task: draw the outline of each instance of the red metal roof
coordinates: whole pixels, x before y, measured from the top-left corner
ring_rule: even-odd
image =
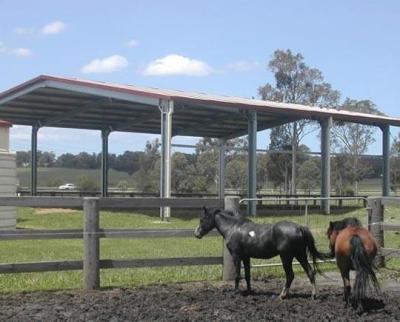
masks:
[[[389,125],[400,126],[400,118],[352,112],[343,110],[313,107],[297,104],[292,104],[235,97],[192,92],[126,85],[117,84],[72,78],[46,75],[42,75],[1,93],[0,94],[0,117],[6,118],[2,116],[1,109],[1,105],[28,94],[30,89],[32,89],[31,93],[35,93],[35,87],[48,88],[56,87],[58,89],[71,90],[68,86],[74,86],[73,91],[85,93],[86,88],[105,92],[103,93],[95,93],[112,98],[115,95],[119,98],[118,94],[128,95],[122,98],[135,102],[135,98],[130,98],[129,95],[135,95],[135,97],[149,100],[149,105],[157,105],[159,99],[168,99],[180,104],[199,110],[209,108],[210,112],[214,109],[222,108],[226,111],[235,110],[256,110],[260,116],[264,115],[271,120],[276,119],[271,124],[278,124],[282,116],[288,117],[288,121],[301,118],[316,119],[325,118],[329,116],[336,120],[360,123],[372,125]],[[210,114],[208,119],[212,118],[212,114]],[[11,120],[17,124],[17,120]]]

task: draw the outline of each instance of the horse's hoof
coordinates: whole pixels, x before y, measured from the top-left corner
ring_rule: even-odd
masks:
[[[283,294],[279,295],[279,299],[282,300],[284,300],[288,298],[288,297],[287,293],[286,295],[281,295]]]
[[[311,294],[311,298],[312,300],[316,300],[317,299],[317,295],[315,294]]]

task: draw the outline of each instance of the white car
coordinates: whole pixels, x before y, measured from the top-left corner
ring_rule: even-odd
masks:
[[[75,184],[70,183],[66,183],[66,184],[61,185],[57,188],[60,190],[75,190],[76,188]]]

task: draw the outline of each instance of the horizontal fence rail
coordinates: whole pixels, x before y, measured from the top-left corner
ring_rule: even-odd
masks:
[[[43,208],[84,208],[84,229],[42,230],[32,230],[28,229],[18,230],[6,230],[0,231],[0,240],[74,239],[83,239],[83,260],[70,260],[28,263],[0,264],[0,273],[18,273],[71,270],[83,270],[85,289],[96,289],[100,287],[100,269],[181,266],[204,265],[219,265],[228,266],[233,264],[228,262],[229,258],[224,248],[223,256],[211,257],[152,258],[148,259],[100,259],[100,238],[157,238],[194,237],[194,229],[103,229],[99,227],[99,220],[100,210],[109,209],[156,208],[162,207],[183,208],[219,207],[238,211],[238,206],[238,202],[225,201],[221,199],[189,198],[156,198],[152,197],[142,198],[97,198],[61,197],[0,197],[0,206],[38,207]],[[220,236],[217,232],[213,231],[208,236]],[[231,205],[237,206],[234,210]]]
[[[192,257],[170,258],[146,259],[139,259],[117,260],[105,259],[99,261],[99,269],[126,268],[134,268],[157,267],[180,266],[211,265],[223,265],[223,258],[222,257]],[[78,261],[57,261],[30,263],[0,264],[0,273],[22,273],[41,272],[54,271],[77,270],[82,270],[84,267],[83,260]]]
[[[0,206],[32,207],[49,208],[82,208],[85,199],[97,199],[100,209],[147,208],[169,207],[174,208],[200,208],[204,206],[209,207],[224,207],[224,199],[188,198],[157,198],[153,197],[141,198],[100,198],[62,197],[27,197],[0,197]]]
[[[127,238],[158,238],[181,237],[193,237],[194,233],[193,229],[99,229],[96,235],[100,238],[114,238],[118,239]],[[0,230],[0,240],[36,240],[59,239],[82,239],[84,235],[83,229],[53,230],[28,230]],[[206,236],[220,236],[216,231],[212,231]]]
[[[177,237],[188,238],[193,237],[193,229],[107,229],[99,227],[99,214],[102,209],[125,209],[166,207],[181,208],[220,207],[235,212],[239,211],[239,198],[229,197],[225,199],[207,198],[156,198],[152,197],[140,198],[104,198],[56,197],[0,197],[0,206],[12,206],[50,208],[84,208],[84,229],[44,230],[12,230],[0,231],[0,240],[70,239],[83,239],[84,255],[83,260],[57,261],[33,263],[0,264],[0,273],[41,272],[46,271],[83,270],[84,276],[84,284],[86,289],[95,289],[100,287],[100,269],[152,267],[201,265],[223,265],[223,278],[230,281],[235,275],[233,263],[225,244],[223,248],[223,255],[219,257],[192,257],[170,258],[130,259],[100,259],[100,238],[160,238]],[[400,198],[368,198],[369,227],[376,232],[397,231],[400,225],[391,225],[383,223],[383,209],[381,215],[379,212],[383,205],[392,204],[399,204]],[[385,248],[382,241],[380,256],[400,256],[399,250]],[[364,199],[364,197],[345,197],[348,199]],[[303,198],[287,198],[293,201],[299,201]],[[220,236],[215,231],[208,234],[212,236]],[[241,199],[242,203],[250,199]],[[342,198],[343,197],[333,197],[329,199]],[[310,200],[310,197],[302,199]]]

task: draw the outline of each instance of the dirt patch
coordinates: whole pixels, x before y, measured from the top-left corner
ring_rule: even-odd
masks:
[[[202,282],[167,285],[163,284],[129,289],[121,288],[90,292],[78,291],[22,293],[10,295],[0,295],[0,321],[7,321],[126,321],[278,321],[393,321],[400,320],[400,293],[395,291],[384,291],[384,304],[377,300],[372,300],[367,303],[369,310],[360,316],[351,308],[345,308],[342,298],[342,289],[340,285],[335,287],[323,285],[319,287],[319,297],[315,300],[311,300],[309,285],[296,284],[292,290],[291,296],[286,300],[282,301],[277,298],[281,288],[281,280],[276,280],[254,281],[255,293],[247,296],[235,294],[232,289],[232,284]]]
[[[77,211],[76,209],[58,208],[39,208],[35,209],[35,214],[40,215],[52,214],[57,213],[76,213]]]

